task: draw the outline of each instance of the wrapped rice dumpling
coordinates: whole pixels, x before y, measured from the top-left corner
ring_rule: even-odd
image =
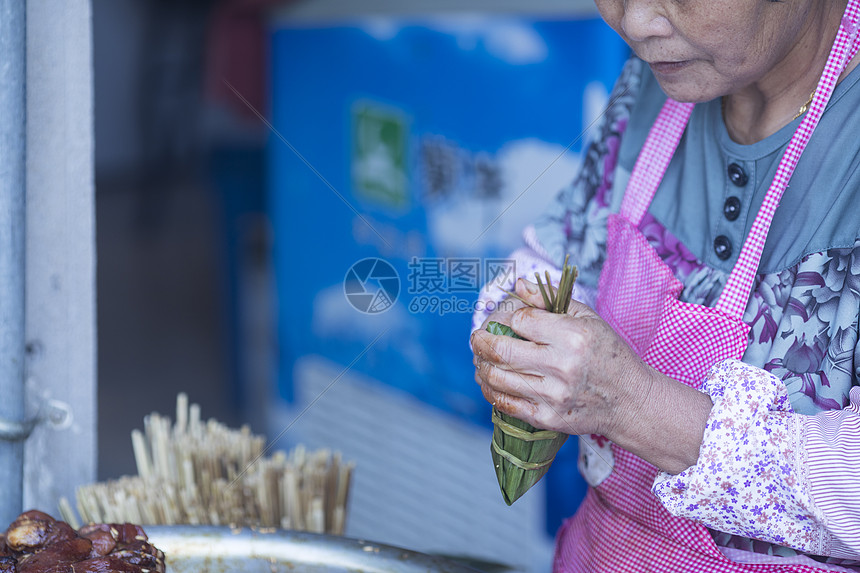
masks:
[[[568,436],[560,432],[539,429],[514,417],[499,411],[494,407],[492,411],[492,422],[494,426],[491,448],[491,454],[500,488],[506,503],[510,505],[524,494],[545,475],[556,455]],[[558,313],[567,313],[577,272],[575,267],[570,267],[565,259],[558,291],[554,291],[547,274],[547,289],[543,286],[540,276],[536,273],[538,284],[547,310]],[[509,326],[491,321],[486,328],[490,333],[521,339]]]

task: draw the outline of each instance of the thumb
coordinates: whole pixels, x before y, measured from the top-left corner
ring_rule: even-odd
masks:
[[[528,304],[536,308],[543,309],[547,309],[543,298],[536,283],[531,282],[524,278],[521,278],[516,281],[515,290],[516,294]]]

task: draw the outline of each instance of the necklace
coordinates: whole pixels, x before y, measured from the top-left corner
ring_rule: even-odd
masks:
[[[792,119],[792,122],[808,111],[808,109],[811,104],[817,90],[813,90],[808,99],[800,108],[797,112]],[[721,107],[723,116],[725,117],[726,100],[726,96],[722,96],[721,101]]]
[[[808,99],[801,107],[797,113],[792,119],[793,121],[805,113],[808,109],[811,104],[817,90],[813,90]]]

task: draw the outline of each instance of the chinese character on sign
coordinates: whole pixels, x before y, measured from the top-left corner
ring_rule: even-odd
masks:
[[[502,180],[500,167],[487,153],[481,153],[475,159],[475,190],[477,198],[486,199],[496,199],[500,198],[502,189]]]
[[[500,287],[509,290],[513,288],[516,277],[516,263],[514,259],[485,259],[485,274],[486,284],[485,289],[490,290],[495,289]]]
[[[460,170],[458,149],[440,137],[426,138],[421,143],[421,163],[423,178],[422,184],[425,199],[432,201],[444,199],[452,195],[460,175]]]
[[[446,274],[444,267],[445,260],[440,258],[413,258],[408,265],[410,272],[408,277],[409,281],[409,286],[408,291],[411,294],[422,293],[439,293],[445,291]]]
[[[480,274],[481,264],[480,259],[463,259],[453,258],[448,260],[448,292],[477,292],[480,288]]]

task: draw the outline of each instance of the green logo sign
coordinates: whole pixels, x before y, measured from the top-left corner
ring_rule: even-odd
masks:
[[[356,194],[382,205],[399,209],[408,206],[408,181],[406,164],[408,129],[405,115],[397,110],[366,102],[360,102],[353,107],[352,181]]]

